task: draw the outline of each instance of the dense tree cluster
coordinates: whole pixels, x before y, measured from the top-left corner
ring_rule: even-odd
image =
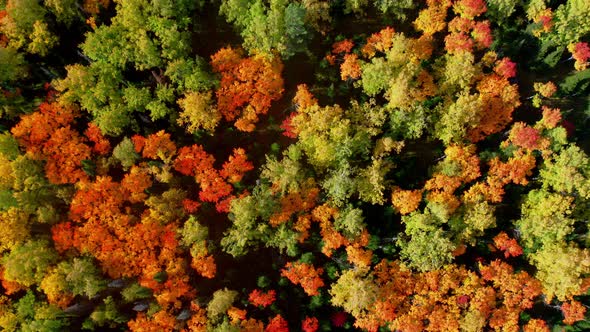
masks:
[[[385,331],[585,331],[590,329],[590,177],[589,136],[585,129],[590,119],[590,2],[583,0],[291,0],[0,0],[0,329],[7,331],[321,331],[344,330]]]

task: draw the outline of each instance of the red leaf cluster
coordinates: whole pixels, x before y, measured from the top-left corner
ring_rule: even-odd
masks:
[[[272,101],[278,100],[283,92],[283,81],[281,74],[283,66],[280,59],[276,58],[271,60],[263,56],[243,57],[240,51],[230,48],[223,48],[211,57],[211,64],[214,71],[221,74],[221,80],[220,85],[216,93],[217,97],[217,107],[227,122],[236,120],[235,125],[239,130],[250,132],[254,130],[254,125],[258,120],[258,115],[267,113]]]
[[[271,290],[267,292],[263,292],[260,290],[256,289],[249,293],[249,301],[252,305],[257,306],[266,307],[271,305],[275,302],[276,294],[275,290]]]

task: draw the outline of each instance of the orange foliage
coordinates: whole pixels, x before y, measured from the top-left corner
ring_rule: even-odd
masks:
[[[484,324],[488,322],[490,327],[497,330],[518,331],[519,316],[522,311],[532,307],[533,301],[541,292],[540,282],[523,272],[514,273],[511,266],[503,262],[496,261],[487,266],[480,265],[481,277],[463,267],[452,265],[433,271],[421,273],[414,273],[395,262],[383,261],[374,267],[375,284],[378,288],[374,302],[367,308],[367,312],[356,318],[355,327],[375,331],[381,326],[388,324],[391,329],[402,331],[458,331],[467,312],[475,312],[479,314]]]
[[[543,110],[542,117],[542,122],[544,126],[548,129],[550,129],[554,128],[562,121],[561,112],[559,109],[553,109],[543,106],[542,109]]]
[[[356,79],[360,78],[361,74],[361,69],[359,64],[357,54],[346,54],[344,57],[344,61],[340,67],[341,75],[341,79],[345,81],[349,79]]]
[[[66,224],[55,227],[53,232],[57,248],[67,249],[71,244],[60,239],[73,232],[73,246],[82,253],[88,253],[98,260],[104,272],[114,279],[124,277],[138,277],[141,284],[152,289],[159,304],[179,303],[179,297],[188,297],[191,293],[184,260],[178,247],[176,223],[162,224],[151,218],[148,211],[143,212],[143,222],[137,222],[136,214],[125,206],[135,199],[127,187],[134,183],[139,187],[148,185],[149,179],[131,181],[125,186],[115,182],[110,177],[97,177],[95,182],[82,184],[74,196],[70,206],[70,217],[75,223],[73,227]],[[168,279],[163,283],[159,283],[152,278],[159,271],[165,271]],[[153,324],[152,320],[146,321],[140,319],[137,323],[146,324]]]
[[[275,301],[276,294],[275,290],[271,290],[267,292],[263,292],[260,290],[256,289],[249,293],[249,301],[252,305],[266,307],[272,305]]]
[[[392,194],[392,203],[394,207],[398,210],[400,214],[405,215],[410,213],[416,210],[422,200],[422,190],[404,190],[398,187],[394,187]]]
[[[313,317],[306,317],[302,322],[302,330],[305,332],[316,332],[319,328],[319,323],[317,318]]]
[[[229,212],[229,208],[231,201],[235,198],[232,194],[233,188],[230,183],[235,183],[241,181],[244,173],[253,169],[252,163],[248,161],[244,150],[240,148],[234,149],[233,153],[223,165],[220,171],[214,168],[215,158],[206,152],[201,145],[194,145],[180,148],[177,157],[174,159],[173,166],[176,170],[185,175],[195,176],[196,181],[200,186],[199,199],[202,201],[216,203],[216,208],[218,212]],[[194,209],[199,208],[195,204],[187,201],[188,205],[184,208]]]
[[[202,201],[209,202],[217,202],[224,197],[228,196],[232,193],[233,187],[224,180],[217,170],[212,169],[199,175],[197,175],[196,179],[202,189],[199,193],[199,197]]]
[[[256,319],[250,318],[249,319],[241,321],[241,332],[260,332],[264,330],[264,324]]]
[[[200,206],[200,203],[196,201],[189,199],[184,199],[182,202],[183,207],[186,212],[190,214],[192,214],[196,212]]]
[[[104,8],[108,8],[111,1],[109,0],[84,0],[83,3],[83,10],[87,13],[92,15],[96,15],[99,14],[100,10]]]
[[[85,132],[85,136],[95,145],[91,148],[93,152],[101,155],[105,155],[109,153],[111,148],[110,142],[104,136],[98,127],[94,123],[89,123],[87,130]]]
[[[385,52],[389,50],[393,45],[393,39],[395,32],[392,27],[386,27],[380,31],[371,35],[371,36],[367,38],[367,43],[363,47],[361,51],[366,57],[370,58],[374,56],[378,52]]]
[[[576,70],[584,70],[588,67],[588,63],[590,58],[590,46],[585,42],[580,42],[568,45],[568,49],[572,54],[572,56],[575,61],[574,66]]]
[[[374,253],[370,250],[366,250],[361,248],[357,246],[350,245],[346,247],[347,256],[347,260],[351,263],[361,267],[367,267],[371,265],[371,261]]]
[[[211,279],[215,277],[217,268],[213,255],[208,255],[205,253],[192,258],[191,265],[192,268],[203,277]]]
[[[338,232],[334,227],[331,219],[337,216],[338,212],[335,208],[331,207],[327,204],[316,207],[312,212],[313,220],[320,223],[320,234],[324,243],[322,249],[322,253],[331,258],[333,251],[341,247],[349,244],[348,239]]]
[[[476,22],[473,26],[471,34],[477,45],[476,46],[481,49],[488,48],[493,44],[493,38],[492,33],[489,21],[485,21],[481,22]]]
[[[483,107],[479,124],[468,132],[468,138],[473,142],[477,142],[489,135],[497,132],[503,129],[506,125],[512,121],[512,113],[516,107],[520,105],[518,90],[516,86],[509,83],[507,79],[497,74],[491,74],[484,76],[477,86],[477,88],[481,95]]]
[[[504,194],[504,186],[509,183],[524,185],[528,184],[526,177],[531,175],[536,163],[535,157],[529,152],[524,152],[518,149],[510,159],[506,162],[502,162],[498,157],[493,158],[489,163],[490,168],[485,182],[479,182],[475,184],[464,194],[464,201],[475,202],[485,200],[496,203],[501,202]]]
[[[52,135],[50,139],[46,141],[44,145],[43,153],[47,159],[45,166],[45,172],[49,181],[56,184],[60,184],[75,183],[88,178],[87,174],[82,169],[82,161],[91,159],[91,149],[84,143],[82,138],[68,126],[56,130]]]
[[[74,246],[74,231],[70,222],[64,222],[55,225],[51,227],[52,238],[54,242],[54,246],[59,253],[63,253],[68,250]]]
[[[516,184],[525,185],[529,183],[526,177],[531,175],[536,163],[535,157],[529,153],[524,153],[517,151],[513,157],[509,158],[508,162],[505,163],[500,161],[497,157],[492,159],[489,163],[490,167],[487,180],[490,184],[495,182],[504,185],[511,182]]]
[[[503,251],[506,258],[511,257],[516,257],[522,255],[523,251],[518,242],[514,239],[509,238],[505,232],[501,232],[493,238],[494,245],[500,250]]]
[[[473,19],[478,16],[486,12],[487,8],[485,0],[459,0],[455,2],[453,7],[454,11],[462,17],[469,19]]]
[[[457,16],[450,21],[448,25],[448,30],[451,32],[461,32],[468,33],[472,30],[475,23],[475,22],[467,18]]]
[[[293,103],[297,106],[298,110],[300,108],[304,109],[318,104],[318,102],[316,98],[310,93],[306,84],[301,84],[297,86],[297,91],[294,98],[293,99]]]
[[[530,127],[526,124],[522,122],[516,122],[513,126],[510,132],[509,140],[516,146],[522,148],[530,150],[540,149],[542,141],[540,132],[534,128]]]
[[[417,19],[413,22],[415,27],[418,31],[422,31],[424,35],[431,36],[436,33],[443,30],[446,26],[447,9],[451,6],[451,1],[428,1],[428,7],[420,11]]]
[[[411,56],[415,58],[420,61],[429,59],[431,57],[433,50],[433,38],[427,35],[423,35],[416,39],[412,39],[410,44],[411,52]],[[422,72],[427,73],[424,69]]]
[[[140,203],[144,201],[148,197],[145,190],[152,186],[152,179],[149,173],[143,168],[134,165],[124,177],[121,183],[122,187],[130,193],[130,195],[128,198],[130,202],[135,203]]]
[[[474,45],[474,41],[466,34],[462,32],[457,33],[453,33],[449,34],[445,37],[445,49],[448,53],[453,54],[464,52],[472,52]]]
[[[193,314],[187,322],[187,327],[188,331],[195,332],[205,332],[207,329],[207,324],[206,309],[200,308],[198,304],[191,302],[191,311]]]
[[[301,191],[288,194],[280,198],[281,209],[270,217],[269,222],[271,226],[275,227],[290,220],[291,216],[299,212],[306,212],[314,208],[319,195],[319,189],[312,184],[314,183],[308,183]]]
[[[227,311],[227,313],[229,317],[232,322],[233,323],[245,320],[246,318],[246,310],[235,308],[237,307],[231,306]]]
[[[444,203],[451,212],[460,205],[459,200],[454,196],[454,192],[462,185],[470,182],[476,179],[481,175],[479,165],[479,159],[475,152],[475,145],[465,146],[451,145],[445,149],[446,160],[457,165],[459,169],[458,175],[448,175],[441,173],[435,173],[432,178],[426,182],[424,189],[429,190],[427,197],[429,201]]]
[[[539,93],[542,97],[548,98],[552,97],[557,91],[557,87],[553,82],[549,81],[546,83],[534,83],[534,90]]]
[[[572,300],[571,301],[563,303],[561,306],[562,313],[563,311],[564,318],[563,322],[566,324],[571,325],[578,321],[585,319],[586,307],[578,301]]]
[[[139,142],[135,145],[138,153],[142,150],[142,155],[144,158],[155,159],[160,159],[164,161],[170,160],[176,152],[176,146],[172,140],[171,141],[170,135],[163,130],[158,132],[150,135],[146,138],[142,140],[134,136],[135,140],[132,141]]]
[[[505,57],[498,61],[494,69],[495,72],[506,79],[511,78],[516,76],[516,64],[509,59],[510,58]]]
[[[39,111],[23,116],[18,124],[11,129],[12,133],[19,143],[36,159],[45,160],[45,172],[49,181],[55,184],[75,183],[88,178],[86,174],[82,169],[82,161],[91,159],[91,148],[85,144],[85,139],[70,127],[78,113],[76,108],[55,103],[42,103],[39,107]]]
[[[314,296],[319,294],[318,289],[324,286],[324,283],[320,276],[323,272],[323,268],[314,268],[313,265],[299,262],[288,262],[281,271],[281,276],[285,277],[290,280],[294,284],[302,286],[306,294],[310,296]]]
[[[254,130],[254,125],[258,120],[258,115],[267,113],[272,101],[279,99],[283,92],[283,79],[281,78],[282,64],[279,58],[271,60],[263,56],[258,56],[243,58],[240,52],[231,48],[223,48],[211,57],[211,62],[214,71],[221,74],[221,80],[220,85],[216,93],[218,109],[227,121],[237,120],[235,125],[240,130],[249,132]]]
[[[161,310],[149,317],[143,312],[138,313],[135,319],[128,322],[129,331],[148,332],[170,331],[174,330],[176,323],[176,317],[164,310]]]
[[[546,322],[540,319],[532,319],[527,322],[527,323],[523,328],[523,332],[550,332],[550,330],[547,326]]]
[[[235,148],[232,155],[229,158],[223,165],[220,175],[225,178],[231,183],[235,183],[240,182],[245,172],[251,171],[254,167],[252,163],[247,160],[247,157],[244,149],[240,148]]]
[[[16,293],[22,290],[26,290],[24,289],[28,288],[18,283],[13,281],[9,281],[4,279],[4,267],[0,265],[0,283],[3,289],[2,294],[7,295],[11,295]]]
[[[287,321],[286,321],[280,314],[275,316],[275,317],[271,319],[264,331],[267,332],[288,332],[289,330]]]
[[[335,54],[346,53],[350,53],[353,47],[354,47],[354,43],[349,39],[348,39],[343,40],[338,42],[335,42],[332,46],[332,53]]]
[[[197,176],[207,172],[211,169],[213,169],[213,165],[215,161],[215,158],[206,152],[201,145],[194,144],[196,145],[186,146],[179,149],[178,154],[174,162],[174,169],[185,175]]]
[[[58,128],[67,126],[73,122],[78,113],[78,109],[73,106],[67,106],[57,103],[41,103],[38,111],[27,115],[22,116],[20,122],[15,125],[10,131],[18,141],[20,145],[25,147],[27,151],[36,154],[41,153],[44,144]]]

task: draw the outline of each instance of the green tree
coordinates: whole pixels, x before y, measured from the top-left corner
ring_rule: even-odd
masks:
[[[134,165],[140,157],[135,150],[133,143],[127,136],[113,149],[112,157],[120,162],[121,166],[128,168]]]
[[[187,133],[193,133],[202,129],[211,133],[213,133],[222,116],[221,114],[213,104],[211,91],[206,92],[191,92],[185,93],[184,97],[177,102],[182,110],[177,121],[179,125],[185,126]]]
[[[291,2],[284,0],[270,0],[268,6],[262,0],[244,1],[224,0],[219,11],[226,17],[227,21],[236,25],[244,39],[243,46],[251,53],[262,53],[271,55],[273,51],[279,52],[284,58],[288,58],[299,52],[305,51],[308,42],[311,38],[311,33],[306,29],[305,20],[306,11],[304,6],[296,2]]]
[[[540,174],[544,187],[549,187],[558,192],[563,192],[571,194],[577,193],[584,198],[590,198],[590,161],[587,155],[577,146],[572,144],[561,150],[550,158],[545,160],[543,165],[540,170]]]
[[[55,15],[58,22],[61,22],[69,26],[75,21],[81,20],[83,16],[78,7],[76,0],[44,0],[44,5]]]
[[[0,21],[0,32],[4,34],[8,37],[9,44],[8,46],[18,50],[27,47],[27,51],[34,54],[46,55],[49,50],[57,43],[57,37],[48,30],[48,25],[45,20],[46,10],[37,0],[8,0],[6,3],[6,16]]]
[[[32,291],[27,291],[27,293],[7,308],[0,313],[0,326],[5,331],[13,332],[17,331],[38,332],[46,332],[67,330],[69,322],[63,318],[63,312],[56,307],[38,300],[35,296]]]
[[[567,236],[572,232],[575,221],[572,217],[573,205],[573,197],[568,196],[543,190],[533,190],[526,195],[522,208],[522,218],[515,223],[521,232],[523,243],[526,247],[534,248],[541,244],[546,245],[565,242]]]
[[[42,240],[30,240],[23,244],[15,246],[8,254],[4,256],[2,260],[5,270],[4,275],[7,280],[14,281],[28,287],[34,284],[39,284],[45,275],[49,267],[57,261],[58,256],[54,249],[49,245],[48,241]]]
[[[4,86],[4,84],[20,80],[28,75],[28,69],[27,64],[22,54],[18,52],[15,48],[8,47],[4,47],[0,46],[0,84]]]
[[[65,261],[58,264],[56,272],[63,277],[67,285],[68,290],[75,295],[81,295],[92,298],[101,291],[106,288],[107,282],[102,278],[100,270],[96,266],[91,259],[84,257],[80,258],[75,258],[71,261]]]
[[[554,243],[545,245],[535,253],[530,255],[530,259],[537,269],[536,278],[542,282],[544,288],[544,292],[549,301],[555,296],[558,300],[563,301],[581,293],[582,278],[586,276],[590,273],[590,252],[586,249],[579,248],[572,244],[568,245],[562,242],[560,243]]]
[[[361,269],[352,269],[344,271],[335,283],[334,283],[329,291],[332,305],[343,307],[345,311],[357,317],[369,310],[371,305],[377,300],[378,291],[378,287],[373,279],[372,275]]]
[[[213,293],[213,298],[209,302],[207,306],[207,315],[211,320],[216,321],[230,308],[238,295],[238,292],[226,288],[218,290]]]

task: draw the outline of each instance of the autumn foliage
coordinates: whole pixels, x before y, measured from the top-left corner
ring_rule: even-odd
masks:
[[[235,121],[235,125],[239,130],[249,132],[253,131],[260,115],[266,114],[271,106],[272,101],[279,99],[283,92],[283,81],[281,77],[282,65],[280,59],[270,60],[263,56],[243,57],[239,50],[231,48],[223,48],[211,57],[211,61],[214,71],[221,74],[221,80],[219,88],[216,93],[217,97],[217,106],[226,121]]]
[[[325,285],[321,277],[323,270],[322,268],[316,268],[309,264],[305,263],[297,263],[288,262],[282,270],[280,274],[290,280],[293,284],[300,285],[309,296],[313,296],[319,294],[317,290]]]

